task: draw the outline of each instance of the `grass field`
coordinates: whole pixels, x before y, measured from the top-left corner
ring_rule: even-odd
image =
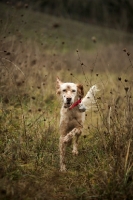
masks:
[[[33,11],[29,9],[17,9],[14,7],[0,4],[0,83],[0,199],[5,200],[32,200],[49,200],[58,199],[81,200],[95,199],[96,200],[129,200],[133,199],[133,93],[133,81],[132,77],[133,69],[133,35],[115,30],[90,25],[81,23],[68,19],[58,18]],[[79,157],[73,157],[71,153],[71,146],[67,150],[67,165],[68,171],[64,173],[59,172],[59,152],[58,148],[59,130],[59,118],[60,102],[57,98],[55,88],[56,76],[59,76],[62,80],[80,83],[84,85],[85,92],[87,92],[91,85],[96,84],[99,86],[100,90],[97,95],[97,100],[96,109],[91,110],[87,113],[84,131],[79,143]]]

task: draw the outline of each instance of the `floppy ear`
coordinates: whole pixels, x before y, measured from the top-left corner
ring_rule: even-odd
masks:
[[[78,96],[81,98],[85,97],[84,96],[84,92],[83,85],[79,84],[77,84],[78,92]]]
[[[61,93],[60,88],[60,86],[62,83],[58,77],[57,76],[56,85],[57,92],[55,93],[60,94]]]

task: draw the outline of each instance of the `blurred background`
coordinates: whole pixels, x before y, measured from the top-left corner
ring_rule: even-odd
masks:
[[[79,20],[88,24],[94,24],[102,26],[109,27],[126,31],[132,32],[133,28],[133,1],[131,0],[105,0],[107,1],[101,0],[56,0],[58,1],[50,0],[41,0],[35,1],[37,0],[29,1],[31,0],[17,1],[19,0],[7,1],[2,0],[0,1],[18,7],[16,8],[21,8],[25,6],[29,7],[34,10],[37,11],[44,13],[53,14],[51,15],[60,16],[66,18],[70,18],[72,19]]]
[[[121,76],[123,73],[125,77],[131,75],[132,65],[133,35],[133,1],[131,0],[76,0],[46,0],[32,1],[28,0],[20,1],[15,0],[11,1],[6,1],[0,0],[0,43],[1,59],[1,93],[6,96],[13,95],[15,91],[20,93],[26,91],[28,85],[31,89],[33,86],[41,88],[49,82],[50,89],[55,95],[55,88],[52,87],[57,75],[68,80],[80,82],[88,87],[98,82],[95,79],[96,74],[102,74],[106,83],[109,79],[107,74],[111,74],[111,76]]]

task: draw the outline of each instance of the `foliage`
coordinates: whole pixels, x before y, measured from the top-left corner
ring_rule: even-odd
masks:
[[[67,16],[92,23],[94,23],[109,26],[114,28],[118,28],[130,31],[133,29],[133,25],[132,21],[133,21],[132,15],[133,11],[133,5],[132,0],[125,0],[127,1],[120,0],[114,1],[116,0],[106,0],[108,1],[100,0],[76,0],[78,1],[70,0],[65,1],[67,0],[62,1],[60,0],[56,1],[52,0],[46,1],[48,0],[41,0],[39,3],[39,8],[43,11],[53,14],[64,16]]]

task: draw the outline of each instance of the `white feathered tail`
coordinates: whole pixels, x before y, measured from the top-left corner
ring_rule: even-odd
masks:
[[[93,85],[87,93],[85,97],[82,99],[81,103],[85,106],[86,110],[88,110],[95,106],[96,102],[96,98],[95,97],[96,94],[99,90],[97,86],[98,85]]]

